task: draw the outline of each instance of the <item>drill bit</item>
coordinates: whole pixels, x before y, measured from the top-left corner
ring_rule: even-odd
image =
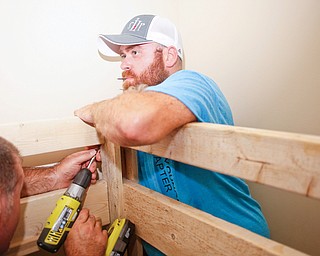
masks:
[[[87,167],[87,169],[89,169],[91,165],[96,157],[97,152],[91,159]]]

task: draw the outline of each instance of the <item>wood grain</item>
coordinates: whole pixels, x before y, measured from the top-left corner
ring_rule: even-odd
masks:
[[[187,256],[200,255],[249,256],[302,256],[307,254],[305,254],[273,241],[265,238],[240,227],[217,218],[211,215],[186,205],[148,189],[132,181],[125,180],[124,185],[125,211],[127,217],[136,224],[136,231],[137,235],[160,250],[167,255]]]
[[[279,188],[285,190],[301,194],[313,198],[320,199],[320,137],[307,135],[263,130],[259,129],[246,128],[202,123],[193,123],[185,126],[172,134],[158,143],[151,145],[139,147],[135,147],[135,149],[200,167],[214,171],[235,176],[255,182]]]
[[[107,141],[103,147],[103,179],[89,189],[85,204],[93,213],[102,219],[103,224],[107,224],[117,217],[126,217],[136,224],[136,234],[169,255],[259,255],[285,255],[300,256],[304,254],[281,244],[257,235],[249,231],[166,197],[137,184],[137,161],[135,152],[129,149],[123,149]],[[252,181],[315,198],[320,200],[320,137],[307,135],[201,123],[193,123],[183,127],[156,144],[133,148],[210,170],[232,175]],[[24,157],[104,143],[92,127],[86,125],[76,118],[68,118],[57,120],[46,120],[15,124],[0,124],[0,134],[15,144],[20,150]],[[64,190],[59,190],[44,194],[22,199],[20,222],[12,241],[8,255],[24,255],[38,250],[35,243],[46,219]],[[141,256],[141,244],[138,249]],[[123,179],[122,175],[132,180]]]
[[[27,156],[51,152],[82,147],[99,144],[103,141],[99,137],[94,128],[85,124],[78,118],[75,117],[71,118],[48,120],[43,120],[19,123],[5,124],[0,124],[0,135],[14,144],[19,149],[22,156]]]

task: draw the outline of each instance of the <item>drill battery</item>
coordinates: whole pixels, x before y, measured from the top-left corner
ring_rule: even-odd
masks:
[[[135,225],[127,219],[123,218],[124,219],[116,219],[109,228],[108,231],[108,240],[106,252],[105,256],[123,256],[126,250],[129,243],[131,237],[133,236],[135,228]]]

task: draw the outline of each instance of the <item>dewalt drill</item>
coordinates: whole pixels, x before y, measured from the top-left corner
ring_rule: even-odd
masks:
[[[47,220],[43,230],[39,237],[37,241],[38,246],[52,253],[56,253],[64,242],[78,215],[82,207],[83,202],[86,192],[86,190],[90,184],[91,180],[92,173],[90,172],[89,168],[95,157],[95,155],[91,160],[87,168],[82,168],[79,172],[75,177],[73,181],[66,191],[59,199],[56,204],[56,206]]]

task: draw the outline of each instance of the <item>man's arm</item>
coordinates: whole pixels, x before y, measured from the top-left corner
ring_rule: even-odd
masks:
[[[54,169],[56,167],[38,167],[40,168],[34,167],[25,167],[24,170],[25,177],[23,187],[21,193],[21,197],[29,196],[46,192],[54,190],[54,188],[56,185],[56,175]]]
[[[75,115],[82,119],[82,120],[95,126],[98,131],[109,140],[123,146],[135,146],[152,144],[160,140],[177,128],[185,124],[196,120],[194,114],[180,101],[173,97],[163,93],[149,91],[137,92],[133,92],[121,94],[117,97],[87,106],[75,111]]]
[[[75,176],[80,170],[86,166],[86,162],[88,162],[97,151],[94,149],[77,152],[72,154],[63,159],[60,163],[54,166],[50,167],[41,167],[37,168],[27,167],[24,168],[25,178],[23,187],[21,193],[21,197],[29,196],[37,194],[43,193],[62,188],[69,186]],[[92,178],[91,183],[96,183],[97,176],[95,171],[96,167],[96,163],[94,161],[90,168],[91,173],[92,171]]]

